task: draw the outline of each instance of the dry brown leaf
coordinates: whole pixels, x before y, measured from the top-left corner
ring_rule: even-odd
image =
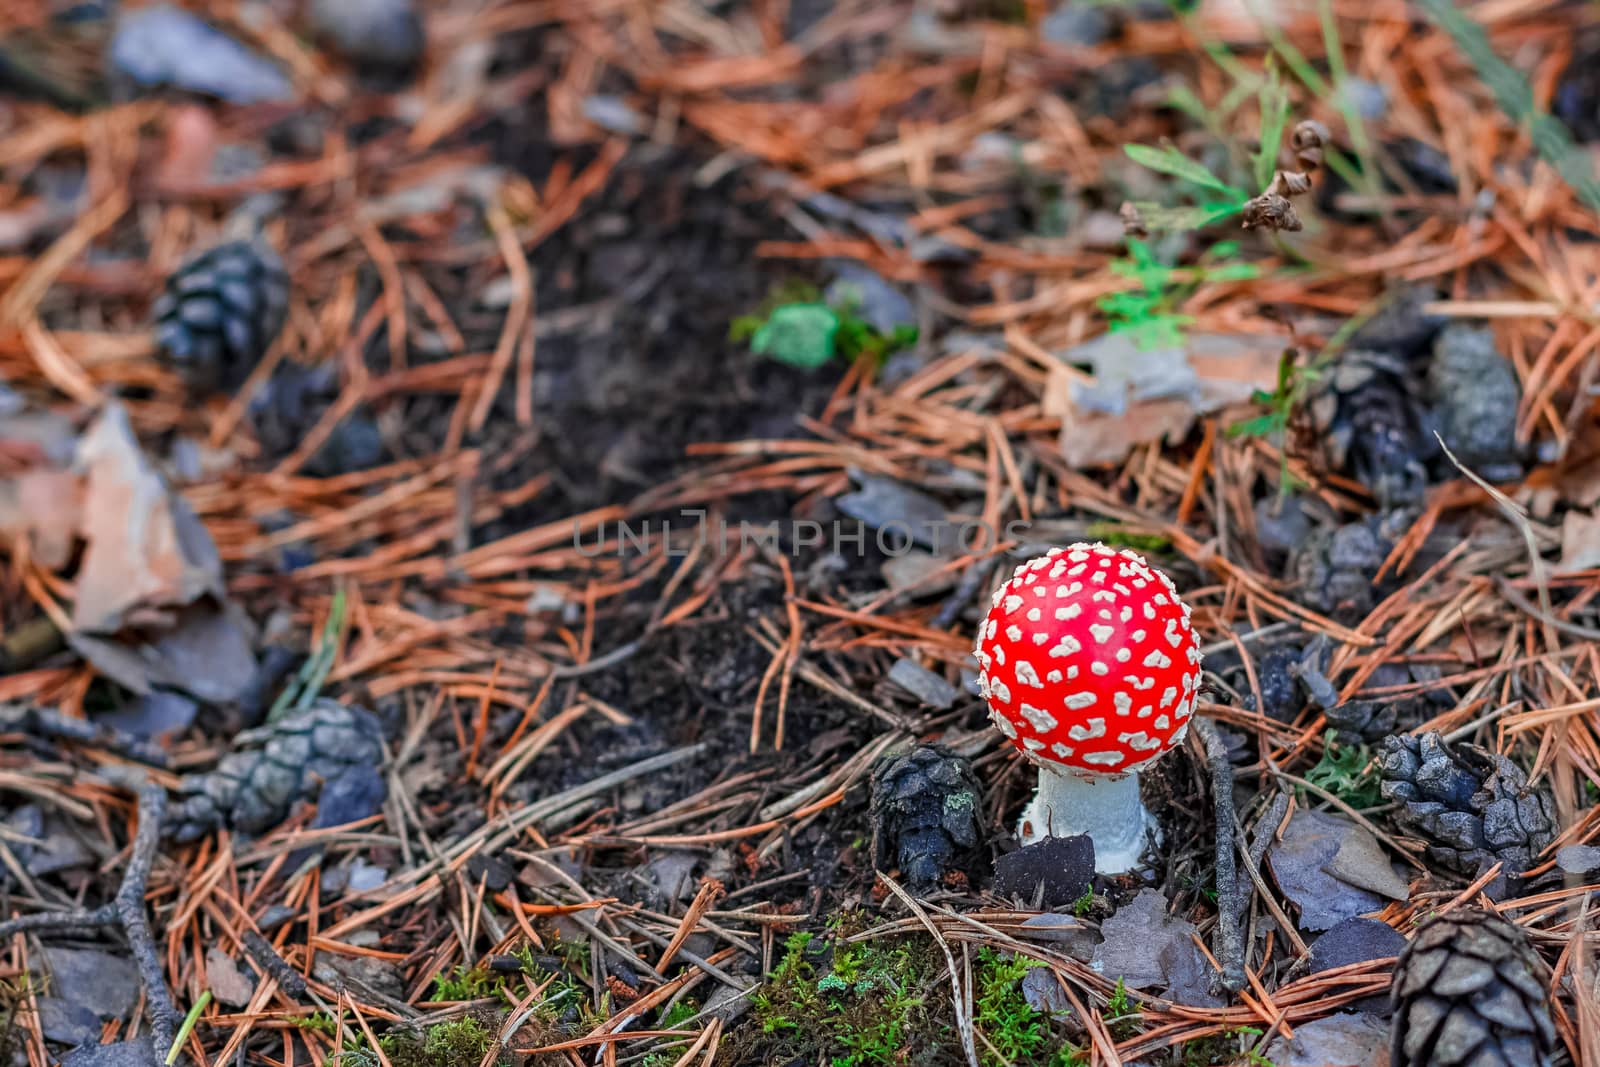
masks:
[[[1064,458],[1074,467],[1093,467],[1119,463],[1137,445],[1164,439],[1178,441],[1190,431],[1197,417],[1248,401],[1256,390],[1270,390],[1276,385],[1282,341],[1264,336],[1195,333],[1186,338],[1184,349],[1141,350],[1124,334],[1108,334],[1061,354],[1062,366],[1051,369],[1042,402],[1045,413],[1062,419],[1060,446]],[[1068,364],[1089,364],[1093,369],[1093,380],[1086,383]]]
[[[1600,567],[1600,516],[1575,510],[1566,512],[1562,529],[1562,551],[1558,571],[1565,572],[1580,571]]]
[[[136,608],[178,608],[209,595],[222,599],[224,591],[220,560],[211,538],[189,506],[167,486],[142,453],[123,408],[114,402],[104,409],[79,444],[78,467],[84,478],[82,535],[88,546],[77,578],[72,622],[77,631],[112,634],[121,628],[125,615]]]

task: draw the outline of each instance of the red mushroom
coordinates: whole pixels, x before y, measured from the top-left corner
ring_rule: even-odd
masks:
[[[980,690],[989,704],[993,724],[1041,770],[1037,794],[1023,813],[1018,835],[1027,844],[1046,836],[1089,835],[1095,844],[1097,870],[1112,875],[1136,867],[1152,821],[1140,801],[1137,773],[1183,739],[1201,683],[1201,655],[1186,606],[1169,578],[1132,552],[1082,543],[1055,549],[1016,568],[1013,577],[996,591],[976,643]]]

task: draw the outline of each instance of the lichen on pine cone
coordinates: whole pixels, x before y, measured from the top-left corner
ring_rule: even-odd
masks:
[[[167,279],[164,291],[153,306],[157,341],[164,356],[191,388],[202,390],[234,390],[245,381],[281,330],[288,307],[289,279],[281,258],[271,247],[259,240],[236,240],[215,246],[183,262]]]
[[[1424,925],[1398,958],[1391,989],[1392,1023],[1390,1067],[1549,1067],[1558,1039],[1548,1010],[1548,974],[1522,930],[1493,912],[1463,909],[1438,917]]]
[[[872,776],[873,861],[880,870],[898,869],[914,891],[925,892],[937,887],[947,874],[960,869],[969,852],[979,844],[979,792],[968,762],[939,745],[919,745],[908,753],[880,764]]]
[[[1398,735],[1387,738],[1378,746],[1377,762],[1383,799],[1401,802],[1395,817],[1401,826],[1426,838],[1428,857],[1463,878],[1474,878],[1499,861],[1506,876],[1515,878],[1535,865],[1535,857],[1553,840],[1557,826],[1552,798],[1542,790],[1529,787],[1525,773],[1506,757],[1466,743],[1447,747],[1438,733],[1431,731],[1418,736]]]

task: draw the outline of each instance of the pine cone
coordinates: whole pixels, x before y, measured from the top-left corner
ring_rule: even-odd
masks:
[[[1383,798],[1403,802],[1395,818],[1402,826],[1427,838],[1429,858],[1462,877],[1474,878],[1499,861],[1508,877],[1517,877],[1534,865],[1536,856],[1553,840],[1556,828],[1554,805],[1547,792],[1529,788],[1524,772],[1504,756],[1465,743],[1447,748],[1437,731],[1418,736],[1398,735],[1387,738],[1379,745],[1377,761]]]
[[[1452,703],[1450,695],[1442,689],[1430,689],[1417,694],[1369,700],[1355,700],[1325,710],[1328,726],[1336,731],[1336,740],[1349,744],[1362,743],[1375,744],[1391,734],[1408,733]],[[1439,680],[1440,670],[1432,665],[1383,664],[1376,669],[1364,684],[1369,688],[1378,688]]]
[[[1387,591],[1377,583],[1377,574],[1393,547],[1394,536],[1410,519],[1409,513],[1396,511],[1382,516],[1373,516],[1334,528],[1323,527],[1314,531],[1293,555],[1293,571],[1300,585],[1299,595],[1302,602],[1314,610],[1344,620],[1359,620],[1372,610],[1378,598]]]
[[[1517,413],[1521,397],[1520,383],[1510,362],[1497,350],[1491,330],[1458,323],[1447,327],[1436,339],[1428,374],[1428,384],[1441,436],[1460,461],[1492,482],[1519,479],[1523,470],[1515,437]]]
[[[381,724],[369,710],[322,699],[262,727],[237,734],[238,749],[226,756],[212,773],[186,776],[179,784],[180,799],[173,809],[171,834],[178,842],[193,840],[220,826],[248,833],[263,832],[285,819],[297,802],[344,789],[342,784],[381,766],[383,756]]]
[[[914,892],[926,892],[936,887],[950,870],[959,869],[962,860],[979,842],[979,793],[968,762],[939,745],[921,745],[905,755],[880,764],[873,776],[874,863],[877,868],[887,870],[898,867]]]
[[[1304,407],[1324,462],[1333,470],[1347,472],[1371,490],[1384,508],[1419,502],[1428,480],[1423,458],[1430,450],[1422,431],[1424,416],[1416,397],[1418,385],[1404,358],[1380,350],[1346,350],[1334,365],[1319,378]]]
[[[166,356],[191,387],[199,390],[234,389],[243,383],[282,328],[287,308],[289,280],[281,259],[271,247],[260,241],[233,241],[212,248],[186,261],[167,280],[164,292],[154,304],[157,339]]]
[[[1558,1041],[1548,1008],[1548,971],[1521,930],[1491,911],[1457,910],[1428,922],[1399,956],[1390,993],[1394,1014],[1389,1067],[1550,1067]]]

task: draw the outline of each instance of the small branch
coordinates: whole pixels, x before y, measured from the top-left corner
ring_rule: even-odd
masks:
[[[34,914],[0,923],[0,941],[16,933],[119,925],[124,930],[143,985],[151,1022],[151,1038],[158,1062],[164,1060],[171,1049],[182,1017],[176,1010],[163,975],[160,958],[145,915],[144,899],[160,836],[167,800],[165,791],[159,786],[149,782],[140,787],[138,824],[127,869],[113,901],[96,909],[65,913]]]
[[[277,981],[279,989],[291,998],[298,1000],[305,997],[307,990],[305,980],[276,950],[272,944],[254,930],[246,929],[241,936],[241,945],[257,965],[269,976]]]
[[[101,749],[151,766],[167,767],[167,755],[158,745],[109,726],[69,717],[49,708],[0,706],[0,730],[15,731],[39,737],[74,742]]]
[[[1238,993],[1247,983],[1241,927],[1241,918],[1248,903],[1249,893],[1240,882],[1236,865],[1234,831],[1236,819],[1233,797],[1233,773],[1224,745],[1212,721],[1197,716],[1193,721],[1193,728],[1204,747],[1214,795],[1216,876],[1218,892],[1218,915],[1214,951],[1221,968],[1221,985],[1231,993]]]

